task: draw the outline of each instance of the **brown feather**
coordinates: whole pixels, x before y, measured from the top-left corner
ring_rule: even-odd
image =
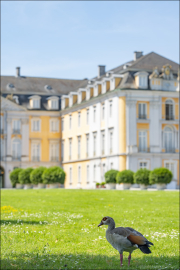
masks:
[[[134,244],[143,245],[147,244],[146,243],[146,239],[144,237],[140,236],[138,236],[130,234],[127,238]]]

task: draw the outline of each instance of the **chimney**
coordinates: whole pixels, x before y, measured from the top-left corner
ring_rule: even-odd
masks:
[[[20,67],[16,67],[16,77],[20,77]]]
[[[135,61],[141,57],[143,56],[143,52],[141,51],[135,51],[134,54],[134,61]]]
[[[105,74],[105,66],[103,65],[98,65],[98,78],[102,77],[101,76]]]

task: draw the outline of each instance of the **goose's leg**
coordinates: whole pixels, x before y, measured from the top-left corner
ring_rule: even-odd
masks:
[[[129,253],[128,260],[128,266],[130,266],[131,257],[131,253]]]
[[[121,254],[120,252],[120,257],[121,267],[123,264],[123,253]]]

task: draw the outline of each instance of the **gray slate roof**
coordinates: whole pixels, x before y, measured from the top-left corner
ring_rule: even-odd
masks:
[[[23,77],[7,76],[1,76],[1,92],[4,93],[12,93],[27,94],[32,93],[30,94],[35,94],[56,95],[60,95],[67,94],[71,91],[77,91],[79,87],[83,87],[87,85],[87,80],[75,80],[61,79],[43,78],[33,77],[29,77],[21,76]],[[52,88],[51,90],[45,89],[45,86],[49,86]],[[10,84],[14,86],[14,88],[7,86]]]

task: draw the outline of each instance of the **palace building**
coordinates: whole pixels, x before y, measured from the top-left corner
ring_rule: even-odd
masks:
[[[9,173],[15,167],[25,167],[50,166],[57,165],[62,166],[66,173],[65,188],[95,188],[96,182],[104,182],[104,173],[111,169],[123,170],[128,169],[136,171],[140,168],[147,168],[151,170],[157,167],[165,167],[173,171],[173,180],[167,187],[173,189],[179,187],[179,85],[178,64],[153,52],[145,55],[141,52],[134,52],[134,59],[106,72],[105,66],[98,66],[98,76],[89,80],[73,80],[21,77],[17,68],[17,76],[1,76],[1,169],[4,173],[4,187],[10,187]]]

